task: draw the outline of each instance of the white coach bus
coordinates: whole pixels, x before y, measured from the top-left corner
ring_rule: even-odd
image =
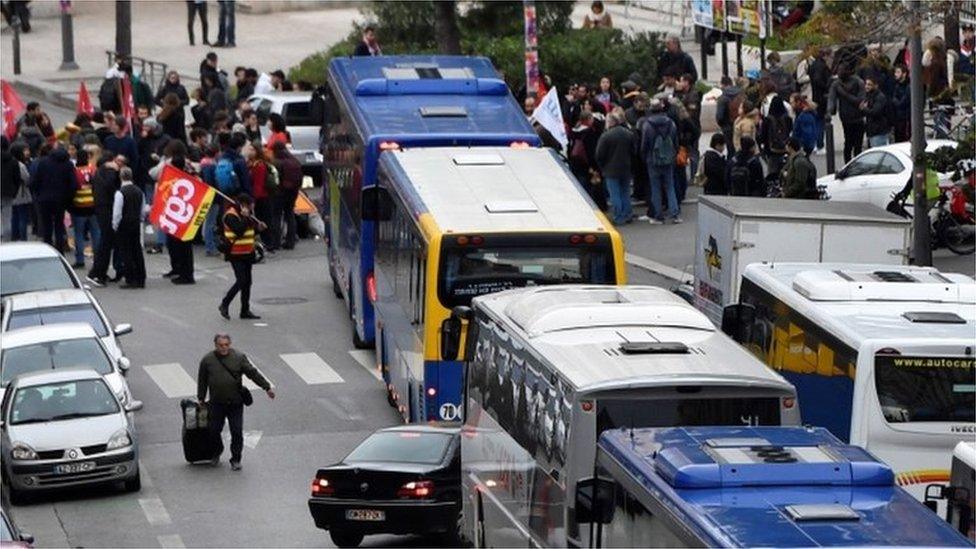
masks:
[[[800,420],[794,387],[716,329],[706,317],[678,297],[661,288],[634,286],[609,287],[570,285],[512,290],[474,298],[471,308],[457,307],[442,326],[443,356],[455,356],[464,341],[466,363],[462,439],[463,535],[480,547],[551,546],[581,546],[580,529],[573,510],[577,479],[592,476],[598,436],[608,429],[689,425],[798,425]]]

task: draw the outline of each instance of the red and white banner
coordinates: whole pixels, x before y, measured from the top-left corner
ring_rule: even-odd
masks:
[[[150,220],[165,233],[185,241],[191,241],[202,224],[213,202],[216,192],[199,178],[167,164],[160,175],[150,213]]]
[[[3,134],[12,141],[17,131],[16,123],[19,116],[26,111],[26,106],[12,86],[6,80],[0,80],[0,91],[2,91],[0,99],[0,107],[2,107],[2,126]]]
[[[134,133],[133,124],[136,114],[133,94],[130,80],[127,74],[120,78],[121,88],[121,105],[123,118],[128,122],[130,134]]]
[[[81,81],[79,87],[76,112],[79,113],[84,113],[90,116],[94,116],[94,107],[91,101],[90,95],[84,82],[85,81]]]

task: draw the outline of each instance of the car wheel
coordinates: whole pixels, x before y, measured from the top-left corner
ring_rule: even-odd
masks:
[[[440,540],[444,546],[453,547],[471,547],[471,544],[464,534],[465,522],[464,524],[463,510],[459,507],[458,511],[455,516],[455,526],[453,530],[441,534]]]
[[[353,548],[358,547],[364,538],[364,534],[349,532],[342,532],[330,530],[330,535],[331,539],[336,546],[340,548]]]
[[[141,490],[141,474],[137,468],[136,474],[133,478],[128,480],[124,481],[124,490],[129,493],[138,492]]]

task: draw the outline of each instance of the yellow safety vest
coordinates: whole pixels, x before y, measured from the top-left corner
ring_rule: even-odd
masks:
[[[231,245],[229,254],[233,256],[236,255],[249,255],[253,253],[255,248],[255,232],[253,226],[249,226],[239,238],[236,233],[227,225],[226,220],[227,216],[231,215],[240,216],[236,209],[229,207],[224,216],[223,228],[224,232],[224,236]]]
[[[91,182],[91,178],[95,169],[90,166],[76,167],[76,176],[79,182],[79,186],[74,195],[73,200],[73,206],[76,208],[94,208],[94,197]]]

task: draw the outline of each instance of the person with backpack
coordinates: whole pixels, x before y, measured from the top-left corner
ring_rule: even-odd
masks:
[[[740,148],[728,163],[728,172],[726,178],[729,194],[733,196],[749,196],[764,197],[766,193],[766,187],[762,165],[759,159],[755,154],[755,141],[750,136],[742,136],[740,143]]]
[[[889,144],[888,134],[890,130],[890,115],[887,98],[879,87],[879,82],[873,77],[869,77],[865,82],[865,97],[860,106],[860,110],[865,114],[865,130],[870,148]]]
[[[726,142],[723,133],[714,133],[711,138],[709,147],[702,156],[700,171],[696,176],[696,183],[700,183],[703,188],[703,193],[707,195],[729,195],[726,179],[727,163],[725,152]]]
[[[760,142],[762,146],[762,151],[769,173],[774,174],[780,173],[786,157],[786,142],[792,133],[793,123],[784,101],[778,96],[774,96],[771,100],[768,112],[763,119],[760,130]]]
[[[791,104],[796,115],[792,130],[791,137],[796,138],[800,143],[805,153],[809,155],[816,149],[820,128],[817,112],[817,105],[808,101],[807,97],[798,93],[794,93],[790,99]]]
[[[843,63],[839,69],[839,78],[831,84],[828,100],[828,110],[831,116],[839,115],[844,135],[844,163],[848,162],[862,151],[864,131],[864,116],[860,108],[865,96],[863,81],[855,75],[849,63]]]
[[[246,193],[250,196],[253,192],[250,174],[246,161],[240,153],[247,140],[240,134],[232,134],[216,162],[214,176],[219,191],[227,196],[235,196],[242,193]]]
[[[788,157],[780,178],[783,198],[792,198],[797,199],[817,197],[816,184],[817,173],[815,167],[803,151],[801,143],[795,137],[790,137],[787,142]]]
[[[676,125],[666,113],[667,105],[660,98],[653,98],[650,103],[651,114],[643,126],[640,149],[642,158],[647,166],[651,195],[648,205],[648,214],[638,219],[647,221],[653,225],[662,223],[669,218],[675,223],[682,223],[681,219],[678,215],[678,206],[674,178],[675,164],[678,147],[678,134]],[[662,191],[666,198],[667,210],[662,214],[661,209]]]
[[[235,198],[235,202],[226,204],[222,222],[222,231],[221,248],[226,260],[231,264],[234,273],[235,281],[223,298],[218,308],[220,315],[229,320],[229,306],[239,291],[241,304],[240,319],[261,319],[250,310],[250,295],[252,283],[252,269],[256,258],[255,247],[257,233],[268,228],[265,224],[253,216],[254,199],[248,194],[242,193]]]
[[[735,85],[729,76],[722,76],[720,83],[722,94],[716,101],[715,119],[717,124],[725,138],[726,146],[730,155],[734,154],[735,150],[732,143],[733,139],[733,131],[734,123],[738,113],[733,109],[736,98],[742,93],[742,89]]]

